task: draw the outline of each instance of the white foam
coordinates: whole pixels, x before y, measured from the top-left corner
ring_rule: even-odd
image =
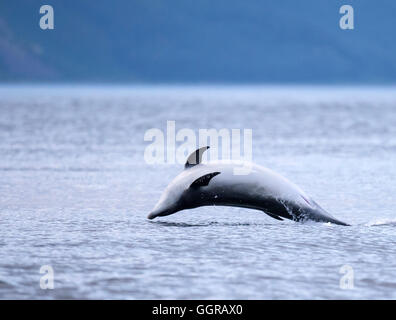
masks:
[[[392,219],[378,219],[367,223],[366,226],[372,226],[389,225],[396,225],[396,218]]]

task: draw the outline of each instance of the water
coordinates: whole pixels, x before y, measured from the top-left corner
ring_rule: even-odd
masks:
[[[35,299],[59,298],[184,299],[229,299],[381,299],[396,298],[396,257],[394,244],[396,232],[396,89],[392,88],[224,87],[18,87],[2,86],[0,94],[0,298]],[[297,184],[337,218],[353,225],[348,227],[316,223],[301,224],[288,221],[280,222],[254,210],[219,207],[198,208],[152,221],[145,219],[168,182],[182,169],[182,165],[147,165],[142,157],[148,143],[143,140],[144,133],[151,128],[166,129],[166,120],[176,120],[176,129],[187,128],[251,128],[253,132],[253,161],[279,172]],[[40,267],[49,264],[54,270],[54,290],[40,289]],[[354,273],[354,290],[340,289],[340,267],[350,265]]]

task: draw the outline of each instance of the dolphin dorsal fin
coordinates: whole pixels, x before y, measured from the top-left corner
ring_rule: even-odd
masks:
[[[190,188],[196,188],[204,186],[208,186],[209,183],[211,179],[221,173],[219,172],[211,172],[213,173],[209,173],[198,178],[190,185]]]
[[[209,146],[205,146],[198,149],[189,155],[185,165],[185,169],[192,167],[200,163],[201,163],[203,154],[208,148],[209,150]]]

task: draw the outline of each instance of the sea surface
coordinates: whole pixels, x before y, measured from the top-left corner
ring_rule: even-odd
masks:
[[[312,299],[396,299],[396,87],[196,86],[4,86],[0,86],[0,299]],[[182,163],[148,164],[143,155],[150,141],[143,141],[148,129],[157,128],[166,134],[167,121],[175,121],[176,131],[185,127],[198,133],[198,129],[252,129],[253,161],[276,171],[298,185],[335,217],[352,225],[347,227],[322,223],[301,223],[274,220],[259,211],[225,207],[201,207],[150,221],[146,218],[167,185],[183,168]],[[42,289],[51,284],[42,279],[50,274],[53,270],[53,289]]]

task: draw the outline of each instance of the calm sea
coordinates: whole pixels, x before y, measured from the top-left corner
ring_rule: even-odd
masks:
[[[369,299],[396,298],[396,88],[366,87],[207,87],[25,86],[1,86],[0,91],[0,298],[33,299],[117,298],[126,299]],[[177,129],[224,128],[253,129],[253,161],[277,171],[298,185],[335,217],[353,225],[348,227],[316,223],[303,224],[272,219],[258,211],[223,207],[198,208],[148,222],[146,217],[171,179],[183,169],[181,164],[148,165],[144,160],[144,151],[148,144],[143,138],[147,129],[156,128],[166,131],[166,120],[174,120]],[[54,273],[54,290],[40,288],[41,266],[50,266]]]

